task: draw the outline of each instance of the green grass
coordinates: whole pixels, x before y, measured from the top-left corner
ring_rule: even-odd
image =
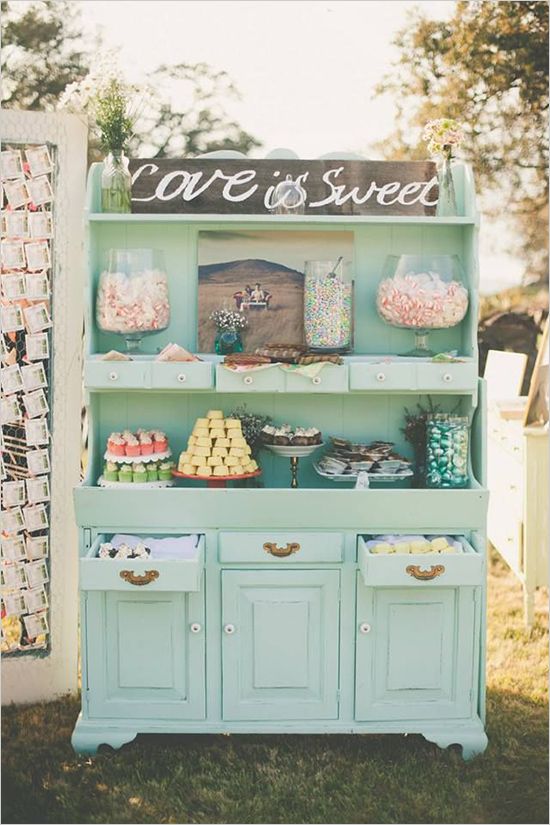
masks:
[[[489,747],[484,755],[465,765],[456,750],[441,751],[417,736],[144,736],[117,752],[102,754],[92,759],[75,757],[68,740],[79,709],[75,699],[24,707],[7,707],[3,713],[2,823],[542,823],[548,822],[548,744],[546,594],[537,594],[537,623],[530,635],[523,630],[520,586],[501,563],[493,560],[490,579],[488,660],[488,723]]]

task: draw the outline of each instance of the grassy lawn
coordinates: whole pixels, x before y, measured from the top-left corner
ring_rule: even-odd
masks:
[[[372,736],[144,736],[115,753],[102,754],[92,760],[75,757],[68,739],[79,708],[76,699],[20,708],[10,707],[3,711],[2,823],[483,823],[548,823],[547,619],[545,594],[538,593],[537,623],[530,636],[523,630],[521,589],[503,564],[493,559],[490,578],[488,669],[488,725],[489,747],[485,754],[467,765],[454,750],[442,752],[419,737]]]

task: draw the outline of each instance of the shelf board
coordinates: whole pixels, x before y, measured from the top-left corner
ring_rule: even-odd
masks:
[[[239,224],[286,225],[300,224],[315,225],[339,225],[385,224],[408,225],[452,226],[458,225],[474,226],[478,223],[477,218],[469,216],[449,217],[413,216],[385,216],[363,215],[350,216],[316,215],[254,215],[186,214],[167,213],[163,214],[122,214],[99,213],[87,213],[87,220],[91,223],[159,223],[204,224]]]

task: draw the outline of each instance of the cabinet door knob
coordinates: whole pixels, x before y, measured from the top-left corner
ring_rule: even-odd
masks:
[[[316,376],[312,378],[312,383],[315,385],[319,385],[323,382],[322,381],[321,377],[317,376]]]
[[[235,626],[232,624],[226,624],[223,629],[224,629],[225,634],[230,635],[234,634],[235,630]]]
[[[376,380],[379,382],[383,382],[386,380],[386,376],[384,372],[378,372],[376,375]]]
[[[178,382],[183,383],[187,380],[187,377],[185,373],[179,373],[177,376],[177,378]]]
[[[359,628],[361,633],[364,634],[368,634],[371,630],[371,625],[367,623],[361,623]]]
[[[122,570],[119,575],[123,580],[132,585],[139,586],[145,586],[158,579],[160,574],[158,570],[147,570],[142,574],[137,574],[130,570]]]
[[[202,628],[201,624],[197,623],[193,623],[190,625],[190,629],[192,633],[196,634],[201,632]]]
[[[449,373],[444,373],[443,377],[443,381],[446,383],[448,383],[452,382],[453,379],[451,374]]]
[[[445,566],[441,564],[433,565],[426,569],[421,569],[420,565],[409,565],[405,568],[405,572],[417,580],[426,581],[432,580],[444,574],[445,572]]]
[[[300,550],[301,545],[297,542],[287,543],[285,547],[279,547],[275,542],[265,542],[262,548],[268,553],[276,557],[282,558],[287,557]]]
[[[118,380],[118,373],[115,371],[111,371],[108,376],[109,378],[109,380],[114,381]]]
[[[251,385],[252,384],[254,379],[253,378],[252,376],[245,376],[243,379],[244,384],[249,385]]]

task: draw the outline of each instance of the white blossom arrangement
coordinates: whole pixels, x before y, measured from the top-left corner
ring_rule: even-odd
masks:
[[[209,319],[214,322],[218,330],[231,330],[235,331],[242,330],[247,326],[248,320],[244,314],[230,309],[217,309],[210,314]]]
[[[425,127],[423,133],[423,140],[428,143],[428,150],[430,154],[436,156],[438,155],[445,156],[450,160],[453,156],[453,149],[459,147],[464,138],[464,134],[463,127],[456,120],[448,118],[439,118],[428,122]]]

